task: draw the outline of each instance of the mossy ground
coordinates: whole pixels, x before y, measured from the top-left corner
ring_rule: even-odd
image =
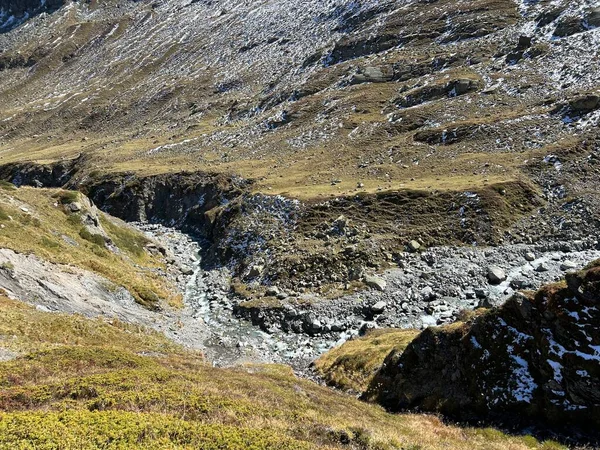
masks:
[[[360,393],[366,390],[375,374],[388,354],[394,349],[403,350],[418,334],[418,330],[404,330],[383,329],[375,330],[363,337],[349,341],[338,347],[326,353],[315,362],[315,367],[317,371],[325,380],[329,384],[344,390]]]
[[[289,367],[274,365],[250,365],[228,369],[212,368],[198,355],[173,344],[161,335],[114,321],[107,322],[66,315],[42,312],[16,301],[0,296],[0,346],[19,355],[14,359],[0,363],[0,449],[318,449],[480,449],[517,450],[535,448],[549,449],[562,448],[552,443],[540,443],[530,437],[512,437],[491,429],[462,428],[445,424],[437,417],[413,414],[391,415],[379,407],[361,402],[352,397],[295,377]]]

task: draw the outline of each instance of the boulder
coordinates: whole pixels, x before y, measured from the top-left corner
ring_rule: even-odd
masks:
[[[437,326],[437,320],[434,316],[430,315],[426,315],[421,317],[422,328],[434,327]]]
[[[366,285],[374,289],[381,291],[385,291],[387,285],[386,281],[379,277],[375,276],[366,276],[364,280]]]
[[[600,27],[600,7],[596,7],[592,8],[588,11],[587,12],[585,16],[585,23],[588,28],[591,28]]]
[[[265,295],[268,296],[276,297],[280,295],[281,293],[280,289],[279,288],[275,286],[270,286],[266,291]]]
[[[566,260],[562,262],[560,268],[564,271],[573,270],[577,268],[577,264],[575,262],[568,260]]]
[[[180,267],[180,270],[183,275],[187,275],[187,276],[195,274],[194,273],[194,269],[191,267],[184,265]]]
[[[421,248],[421,244],[415,240],[413,240],[408,243],[408,247],[411,252],[416,252]]]
[[[260,276],[264,270],[264,266],[260,265],[253,265],[250,269],[248,276],[252,278],[254,278]]]
[[[376,314],[380,314],[381,313],[386,309],[387,305],[387,303],[383,301],[379,301],[370,307],[371,312]]]
[[[496,266],[492,266],[488,268],[487,277],[490,283],[493,284],[499,284],[506,280],[507,276],[504,270]]]
[[[463,95],[473,90],[476,84],[473,80],[464,78],[466,79],[459,79],[454,82],[453,86],[454,94],[458,96]]]
[[[585,113],[590,112],[600,107],[600,96],[592,94],[589,95],[581,96],[574,99],[569,102],[570,108],[576,112],[581,113]]]
[[[566,37],[584,31],[583,24],[580,17],[572,16],[563,18],[557,25],[554,32],[554,36],[559,37]]]
[[[527,252],[525,255],[526,262],[527,261],[531,262],[534,261],[536,259],[535,254],[531,252]]]
[[[379,67],[371,66],[366,66],[368,67],[359,68],[357,74],[353,76],[350,82],[352,84],[359,84],[368,82],[379,83],[387,82],[392,80],[394,75],[392,67],[383,66]]]
[[[81,203],[77,202],[73,202],[68,205],[68,208],[71,212],[76,213],[74,212],[79,212],[82,210],[82,206]]]

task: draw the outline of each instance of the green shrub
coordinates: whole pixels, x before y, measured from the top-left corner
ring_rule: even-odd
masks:
[[[60,246],[60,244],[55,241],[50,239],[45,236],[44,235],[41,239],[41,245],[46,248],[52,249],[59,248]]]
[[[79,236],[83,239],[88,241],[96,245],[100,246],[104,246],[105,242],[105,240],[103,236],[102,235],[90,233],[85,227],[82,227],[79,233]]]
[[[150,242],[144,235],[136,231],[125,226],[121,227],[116,225],[101,215],[100,220],[102,225],[117,247],[122,250],[138,257],[142,256],[144,253],[144,248],[147,243]]]
[[[148,308],[153,309],[157,309],[160,299],[156,293],[150,289],[145,286],[135,286],[133,289],[134,296],[139,303]]]
[[[53,198],[57,199],[60,204],[65,205],[75,202],[79,199],[79,192],[77,191],[62,191],[57,193],[52,196]]]
[[[0,188],[6,190],[16,190],[17,188],[14,184],[9,182],[5,180],[0,180]]]

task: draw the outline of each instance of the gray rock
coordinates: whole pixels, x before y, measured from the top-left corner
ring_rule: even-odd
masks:
[[[359,72],[351,78],[351,84],[358,84],[368,82],[379,83],[386,82],[392,80],[393,76],[393,69],[386,67],[380,67],[368,66],[363,68],[359,68]]]
[[[383,301],[379,301],[370,307],[371,312],[376,313],[376,314],[381,313],[386,309],[387,305],[387,303]]]
[[[81,203],[77,202],[73,202],[68,205],[69,210],[72,212],[79,212],[82,210],[82,206]]]
[[[487,275],[488,279],[491,284],[499,284],[507,279],[507,276],[504,270],[496,266],[492,266],[488,268],[488,271]]]
[[[525,259],[530,262],[534,261],[536,259],[535,254],[531,252],[527,252],[525,255]]]
[[[595,7],[588,11],[585,18],[587,26],[590,27],[600,27],[600,7]]]
[[[347,328],[345,324],[340,321],[334,321],[330,326],[331,330],[335,332],[338,332],[343,331]]]
[[[540,263],[535,269],[536,272],[540,273],[549,271],[549,267],[544,263]]]
[[[434,299],[435,298],[435,294],[433,290],[430,286],[427,286],[421,290],[420,293],[423,301],[429,301]]]
[[[387,285],[386,281],[381,278],[374,276],[366,276],[364,280],[367,285],[372,288],[381,291],[385,291]]]
[[[281,294],[281,292],[278,287],[274,286],[270,287],[266,290],[266,296],[271,296],[276,297]]]
[[[183,275],[193,275],[194,271],[194,269],[188,266],[182,266],[181,265],[180,270]]]
[[[488,297],[489,296],[489,292],[486,290],[482,288],[475,288],[474,290],[475,294],[478,299],[484,299]]]
[[[321,331],[323,327],[322,322],[315,317],[314,315],[310,314],[306,317],[304,322],[308,332],[311,333],[315,333]]]
[[[261,275],[264,270],[264,266],[260,265],[255,265],[253,266],[252,266],[249,273],[249,277],[257,277]]]
[[[585,95],[587,96],[582,96],[575,99],[570,102],[569,105],[572,109],[578,112],[582,112],[583,113],[595,110],[600,106],[600,96],[596,95]]]
[[[469,92],[473,88],[473,84],[474,84],[473,80],[467,79],[458,79],[454,84],[454,90],[457,96],[458,95],[462,95]]]
[[[566,260],[561,264],[560,269],[564,271],[576,269],[577,268],[577,264],[575,262],[568,260]]]
[[[408,247],[411,252],[416,252],[421,248],[421,244],[415,240],[413,240],[409,242]]]
[[[359,335],[363,336],[373,329],[377,329],[378,325],[374,322],[364,322],[360,328],[359,331]]]

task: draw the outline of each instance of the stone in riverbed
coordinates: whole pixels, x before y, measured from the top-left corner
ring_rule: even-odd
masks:
[[[507,276],[504,270],[496,266],[492,266],[488,268],[488,272],[487,275],[488,279],[491,284],[499,284],[506,280]]]
[[[564,271],[573,270],[577,268],[577,264],[575,262],[568,260],[566,260],[561,264],[560,269]]]
[[[549,271],[549,270],[548,266],[544,263],[541,263],[536,267],[535,271],[539,273],[545,272]]]
[[[253,277],[252,278],[260,276],[264,270],[264,266],[260,265],[256,265],[252,266],[249,273],[249,277]]]
[[[387,285],[386,281],[381,278],[374,276],[366,276],[364,280],[366,285],[374,289],[381,291],[385,291]]]
[[[182,266],[181,265],[180,270],[183,275],[193,275],[194,271],[194,269],[188,266]]]
[[[438,325],[437,324],[437,319],[431,315],[426,315],[428,316],[423,316],[421,317],[422,327],[426,328]]]
[[[370,307],[371,312],[378,314],[383,312],[386,308],[387,307],[387,303],[383,301],[379,301]]]
[[[421,244],[415,240],[413,240],[409,242],[408,247],[411,252],[416,252],[421,248]]]
[[[264,295],[269,296],[276,297],[281,294],[281,292],[278,287],[274,286],[271,286],[273,287],[269,287],[266,291],[266,294]]]

